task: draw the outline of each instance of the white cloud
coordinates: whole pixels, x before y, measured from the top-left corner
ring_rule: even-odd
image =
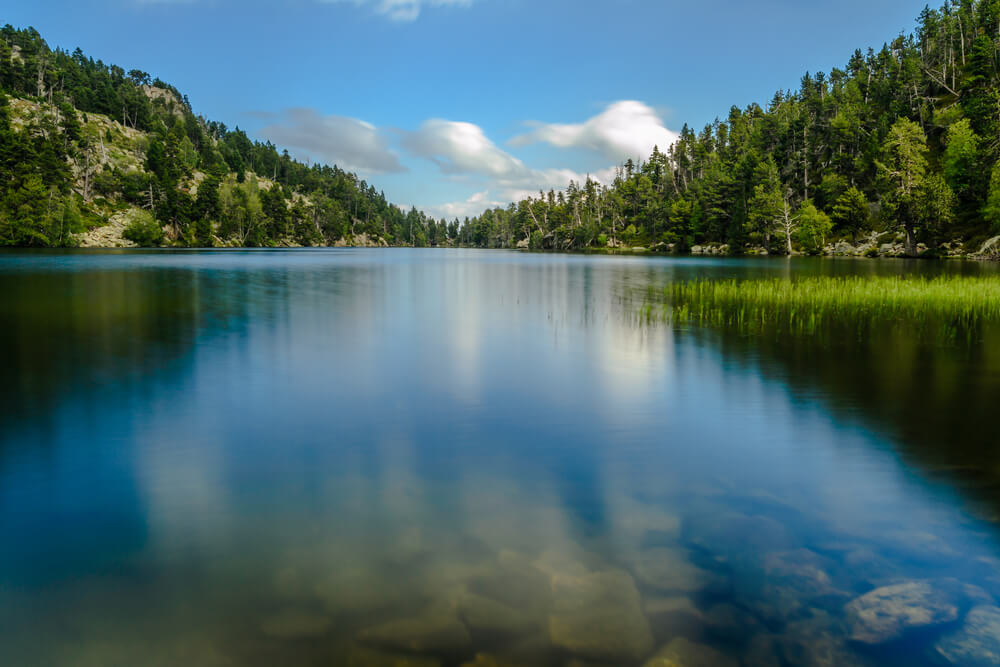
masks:
[[[643,159],[647,158],[655,145],[664,151],[677,140],[678,135],[666,128],[654,110],[641,102],[626,100],[613,103],[602,113],[579,124],[537,124],[533,131],[513,138],[509,143],[513,146],[524,146],[532,143],[543,142],[561,148],[581,147],[598,152],[608,159],[617,162],[626,158]]]
[[[450,221],[456,218],[462,220],[466,217],[473,217],[480,214],[486,210],[498,207],[504,207],[513,200],[502,201],[490,199],[490,193],[487,189],[483,191],[475,193],[465,200],[445,203],[440,205],[423,207],[424,211],[437,219],[444,219]]]
[[[600,183],[609,184],[614,178],[616,168],[612,166],[587,174],[565,168],[532,169],[526,166],[522,161],[500,148],[487,137],[482,128],[472,123],[435,119],[425,122],[416,132],[402,132],[402,145],[412,155],[428,159],[435,163],[443,173],[465,182],[478,180],[486,189],[475,193],[466,199],[419,207],[437,218],[451,219],[477,215],[490,208],[501,207],[528,197],[538,197],[539,191],[564,190],[572,180],[582,185],[588,177]]]
[[[348,170],[375,173],[401,172],[406,170],[394,152],[389,149],[387,140],[375,126],[361,120],[339,116],[324,116],[309,108],[291,108],[279,115],[277,121],[261,129],[257,134],[279,146],[297,149],[309,155]]]
[[[404,147],[414,155],[430,159],[446,174],[479,174],[506,180],[515,179],[525,176],[529,171],[521,161],[498,147],[488,138],[480,127],[472,123],[451,121],[439,119],[432,119],[425,122],[416,132],[404,132],[402,142]]]
[[[394,21],[403,22],[412,22],[418,18],[424,6],[431,7],[451,6],[462,7],[469,7],[474,0],[321,0],[325,2],[351,2],[359,6],[368,4],[374,6],[376,12]]]

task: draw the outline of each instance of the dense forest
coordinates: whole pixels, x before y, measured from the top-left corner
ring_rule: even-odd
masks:
[[[699,132],[685,126],[676,145],[655,150],[645,162],[622,164],[613,183],[570,183],[566,192],[548,192],[483,214],[462,226],[461,242],[474,246],[579,249],[598,246],[642,246],[683,251],[714,243],[721,252],[820,253],[836,239],[856,243],[869,238],[868,254],[878,254],[881,240],[899,240],[902,252],[934,254],[957,240],[973,252],[1000,228],[1000,0],[961,0],[921,12],[915,35],[901,35],[878,50],[856,51],[843,68],[803,76],[798,92],[778,91],[766,106],[735,107]]]
[[[437,221],[416,210],[402,211],[369,183],[334,166],[303,164],[271,144],[252,140],[242,131],[195,115],[185,95],[141,70],[127,70],[49,46],[34,29],[2,28],[0,37],[0,244],[23,246],[73,245],[81,232],[117,221],[125,237],[141,245],[235,246],[326,245],[340,242],[403,245],[456,245],[570,250],[643,246],[653,250],[729,252],[823,253],[838,239],[860,254],[886,254],[885,241],[895,241],[901,254],[973,252],[1000,231],[1000,0],[961,0],[921,12],[915,35],[901,35],[879,50],[855,51],[843,69],[804,75],[798,91],[778,91],[766,106],[735,107],[698,133],[685,125],[676,144],[653,151],[646,161],[622,163],[612,183],[569,183],[566,191],[550,191],[463,221]]]
[[[35,29],[15,29],[8,25],[0,30],[0,246],[74,246],[79,233],[118,219],[125,227],[124,236],[139,245],[235,246],[322,245],[345,239],[351,242],[417,245],[438,244],[458,235],[458,222],[434,221],[416,210],[402,211],[369,183],[332,165],[305,165],[269,143],[254,142],[242,131],[195,115],[186,97],[173,87],[139,70],[127,70],[86,57],[79,49],[71,53],[49,47]]]

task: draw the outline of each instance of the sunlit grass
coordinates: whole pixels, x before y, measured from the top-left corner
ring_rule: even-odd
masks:
[[[674,322],[734,327],[747,332],[772,330],[803,334],[851,329],[861,334],[876,326],[903,325],[920,333],[951,338],[972,332],[984,323],[1000,321],[1000,278],[953,276],[930,278],[870,277],[813,277],[797,279],[705,280],[675,283],[665,289],[670,306],[664,313]]]

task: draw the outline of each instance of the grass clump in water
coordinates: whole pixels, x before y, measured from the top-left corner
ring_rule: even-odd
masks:
[[[932,278],[870,277],[853,276],[849,277],[811,277],[798,279],[706,280],[676,283],[665,289],[672,306],[667,315],[675,322],[734,327],[748,333],[772,331],[800,334],[829,333],[849,329],[863,335],[875,327],[902,326],[913,329],[918,335],[951,339],[971,335],[986,323],[1000,322],[1000,277],[945,276]]]

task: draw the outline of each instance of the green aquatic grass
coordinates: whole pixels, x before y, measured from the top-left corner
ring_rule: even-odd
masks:
[[[873,327],[904,326],[920,333],[951,338],[972,333],[985,323],[1000,322],[1000,277],[946,276],[931,278],[872,277],[852,276],[848,277],[811,277],[796,279],[704,280],[676,283],[665,288],[670,307],[664,313],[671,321],[732,327],[748,332],[773,330],[801,334],[850,329],[862,334],[869,332]]]

